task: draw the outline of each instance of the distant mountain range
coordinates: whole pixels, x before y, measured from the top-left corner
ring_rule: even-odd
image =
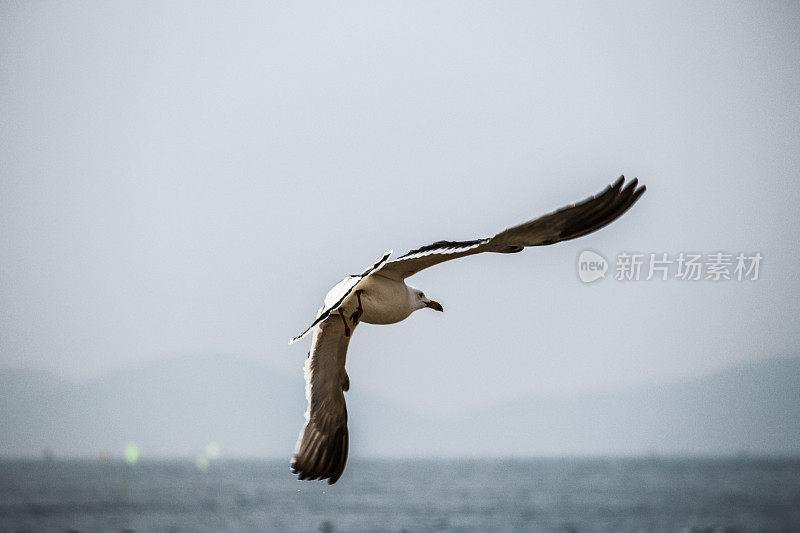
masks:
[[[434,418],[420,415],[388,401],[353,389],[348,395],[352,456],[398,457],[403,456],[518,457],[549,455],[717,454],[800,454],[800,358],[781,358],[737,367],[698,379],[606,392],[587,393],[564,398],[538,397],[507,404],[488,405],[455,417]],[[85,383],[65,382],[45,372],[33,370],[0,370],[0,457],[36,457],[48,452],[58,457],[120,456],[126,442],[136,442],[145,457],[193,456],[213,441],[227,457],[289,457],[302,424],[305,402],[302,375],[286,375],[258,362],[234,358],[205,356],[161,361]]]

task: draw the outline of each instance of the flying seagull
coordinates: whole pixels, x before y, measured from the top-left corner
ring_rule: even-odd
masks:
[[[344,394],[349,388],[349,378],[345,369],[346,352],[354,329],[361,322],[373,324],[390,324],[402,321],[415,311],[424,308],[444,311],[439,303],[429,298],[420,290],[404,283],[406,278],[424,269],[442,262],[484,252],[515,253],[526,247],[548,245],[586,235],[608,225],[630,208],[645,191],[645,186],[637,187],[639,181],[635,178],[626,185],[622,175],[618,180],[597,195],[578,203],[506,229],[492,237],[467,241],[440,241],[418,248],[390,261],[391,251],[360,274],[346,277],[329,291],[316,318],[306,331],[291,340],[290,344],[313,332],[311,349],[304,368],[308,406],[306,421],[295,450],[291,469],[301,479],[328,479],[329,484],[335,483],[343,473],[348,453],[347,413]]]

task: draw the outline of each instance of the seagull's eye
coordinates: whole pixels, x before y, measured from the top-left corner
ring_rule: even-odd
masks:
[[[419,295],[420,298],[424,298],[424,293],[420,292]]]

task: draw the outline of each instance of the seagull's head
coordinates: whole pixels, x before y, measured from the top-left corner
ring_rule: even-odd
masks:
[[[443,307],[437,302],[426,297],[422,290],[411,287],[412,301],[414,304],[414,310],[425,308],[430,308],[443,313]]]

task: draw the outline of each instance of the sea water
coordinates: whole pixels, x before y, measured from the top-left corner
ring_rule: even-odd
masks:
[[[0,461],[0,531],[158,531],[169,532],[192,531],[488,531],[699,531],[800,531],[800,458],[781,459],[735,458],[728,459],[652,458],[633,459],[351,460],[338,483],[299,481],[290,474],[287,461],[140,461],[135,464],[112,461]]]

